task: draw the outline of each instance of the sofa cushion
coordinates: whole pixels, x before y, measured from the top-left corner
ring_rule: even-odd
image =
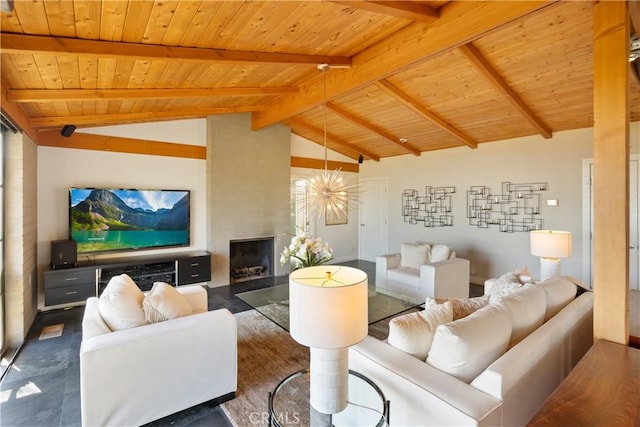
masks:
[[[501,304],[509,311],[511,318],[512,330],[509,347],[511,347],[519,342],[536,329],[543,323],[546,309],[545,293],[541,287],[533,284],[528,284],[523,286],[507,296],[500,296],[492,295],[490,298],[490,304]]]
[[[428,263],[430,258],[430,248],[428,244],[401,243],[401,267],[411,268],[419,270],[421,265]]]
[[[144,294],[130,277],[125,274],[112,277],[100,296],[98,305],[100,314],[105,322],[113,332],[114,331],[136,327],[147,324],[142,308],[142,302],[144,298]]]
[[[545,322],[556,314],[576,297],[577,290],[577,286],[570,280],[561,276],[557,276],[546,280],[537,284],[544,289],[546,304],[546,309],[544,319]]]
[[[431,263],[445,260],[449,259],[449,256],[451,251],[449,246],[445,244],[434,244],[431,248],[431,252],[430,261]]]
[[[506,351],[511,335],[511,329],[510,314],[504,306],[490,304],[461,319],[438,326],[427,359],[428,364],[465,382],[469,383],[488,366]]]
[[[163,282],[155,282],[150,292],[144,297],[143,304],[143,309],[146,320],[150,323],[155,323],[185,316],[192,314],[192,308],[185,296],[181,294],[172,286]]]
[[[434,304],[425,306],[425,310],[407,314],[393,318],[389,323],[389,328],[388,343],[404,352],[409,354],[423,361],[426,360],[437,326],[452,321],[453,315],[451,303],[447,302],[443,304]]]
[[[451,302],[453,313],[453,321],[464,317],[487,305],[489,302],[489,296],[480,296],[482,297],[464,298],[436,298],[426,297],[425,306],[428,306],[434,303],[441,304],[445,302]]]

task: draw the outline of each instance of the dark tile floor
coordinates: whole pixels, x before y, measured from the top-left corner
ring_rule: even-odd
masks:
[[[0,426],[80,426],[80,389],[79,350],[82,336],[81,323],[84,310],[84,306],[55,310],[39,313],[22,347],[15,358],[13,363],[0,383]],[[287,276],[261,279],[213,288],[207,288],[209,310],[226,308],[234,313],[250,310],[249,306],[234,295],[251,290],[287,283]],[[149,424],[155,426],[231,426],[220,407],[202,404]],[[375,281],[375,263],[364,261],[353,261],[342,264],[360,268],[368,274],[370,284]],[[40,333],[45,326],[64,324],[63,334],[58,337],[39,340]],[[482,295],[482,287],[471,285],[471,296]]]

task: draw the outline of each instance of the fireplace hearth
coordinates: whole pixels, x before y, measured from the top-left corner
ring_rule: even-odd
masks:
[[[230,242],[230,272],[229,279],[231,284],[255,279],[274,276],[274,236],[267,237],[232,240]]]

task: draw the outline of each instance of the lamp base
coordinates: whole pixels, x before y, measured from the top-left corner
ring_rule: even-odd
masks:
[[[334,414],[342,411],[347,407],[348,391],[348,348],[330,349],[326,349],[310,348],[310,401],[311,405],[316,411],[326,414]]]
[[[543,281],[553,277],[560,276],[560,264],[561,262],[559,258],[549,258],[541,257],[540,260],[540,280]]]

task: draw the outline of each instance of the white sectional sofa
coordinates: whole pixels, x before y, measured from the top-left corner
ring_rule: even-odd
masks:
[[[456,257],[455,251],[445,244],[432,244],[424,242],[415,243],[402,243],[400,252],[376,257],[376,288],[382,292],[386,290],[397,294],[406,295],[418,299],[423,299],[427,297],[469,297],[470,261]]]
[[[128,426],[141,425],[204,402],[216,399],[221,402],[233,398],[237,387],[237,331],[236,318],[226,309],[207,312],[207,292],[200,285],[176,288],[190,307],[191,315],[139,326],[112,331],[108,318],[103,318],[99,305],[99,298],[88,298],[82,323],[83,335],[80,351],[81,417],[83,426]],[[120,308],[121,315],[114,320],[121,321],[128,317]],[[119,297],[125,293],[119,290]]]
[[[568,303],[566,299],[568,286],[565,281],[560,292],[545,289],[543,304],[544,319],[538,318],[534,324],[523,325],[514,311],[529,317],[533,311],[521,306],[522,301],[511,304],[502,304],[498,310],[493,306],[493,297],[488,298],[489,304],[468,316],[483,316],[482,311],[502,311],[506,308],[512,321],[508,326],[512,331],[507,349],[494,359],[484,362],[487,366],[463,381],[453,365],[459,362],[454,355],[456,350],[448,350],[440,345],[438,352],[441,359],[436,363],[436,356],[432,363],[446,365],[443,371],[381,340],[368,336],[360,343],[350,348],[349,355],[350,368],[365,375],[378,385],[390,402],[390,426],[523,426],[529,421],[550,395],[592,345],[593,339],[593,293],[585,292],[576,297],[576,287]],[[483,334],[456,335],[455,322],[476,323],[463,318],[436,327],[436,336],[444,331],[442,343],[465,348],[472,356],[475,352],[473,340]],[[499,333],[496,327],[489,327],[484,336],[489,342]],[[431,361],[438,337],[435,337],[426,360]],[[527,334],[527,330],[543,321],[542,325]],[[524,286],[542,286],[546,282]],[[449,368],[453,373],[444,372]]]

